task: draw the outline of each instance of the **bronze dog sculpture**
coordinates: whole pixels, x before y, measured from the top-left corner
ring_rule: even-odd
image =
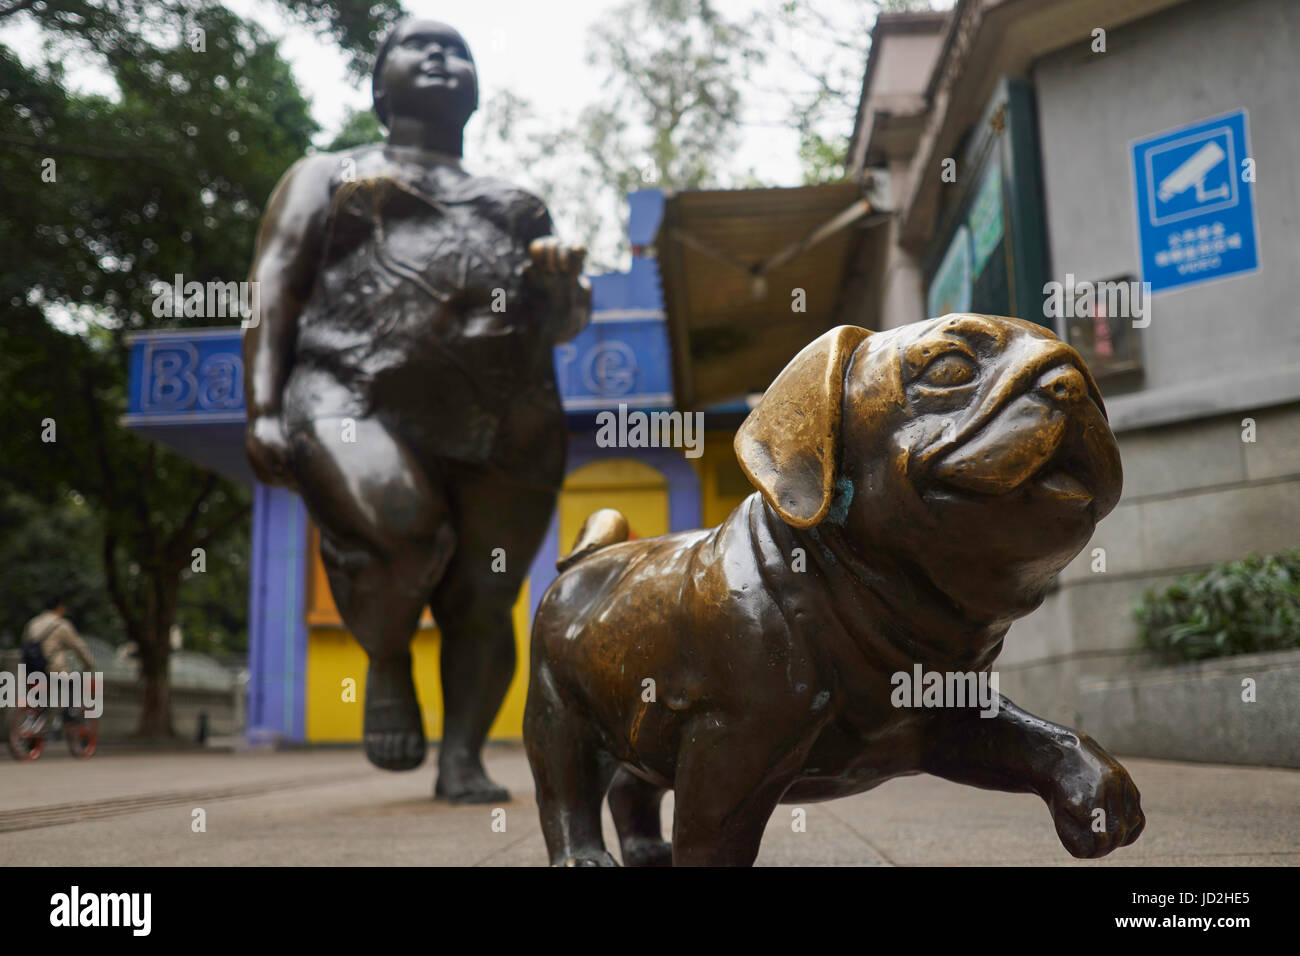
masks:
[[[1040,326],[1009,318],[956,314],[879,333],[844,325],[811,342],[781,373],[735,435],[737,458],[757,490],[715,528],[631,541],[617,511],[590,517],[534,618],[525,736],[549,857],[553,865],[614,865],[601,839],[600,807],[607,790],[625,865],[751,865],[777,803],[818,801],[863,792],[895,776],[925,772],[981,788],[1036,793],[1047,802],[1063,845],[1077,857],[1098,857],[1135,840],[1145,825],[1137,790],[1125,769],[1088,737],[1026,713],[998,695],[994,715],[970,706],[901,707],[897,676],[914,671],[987,676],[1011,622],[1039,606],[1054,576],[1078,553],[1121,495],[1121,460],[1096,386],[1077,353]],[[661,839],[660,802],[667,788],[676,791],[672,843]]]

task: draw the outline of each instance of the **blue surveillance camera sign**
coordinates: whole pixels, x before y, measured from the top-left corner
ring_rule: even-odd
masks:
[[[1258,268],[1254,198],[1254,160],[1249,151],[1245,110],[1174,129],[1132,144],[1142,277],[1154,292],[1254,271]]]

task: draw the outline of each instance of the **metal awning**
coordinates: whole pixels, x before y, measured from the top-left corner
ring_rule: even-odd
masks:
[[[680,192],[668,197],[656,243],[672,354],[675,398],[679,409],[697,409],[763,391],[794,354],[820,333],[834,326],[843,312],[846,275],[862,226],[873,209],[857,183],[840,183],[810,187]]]

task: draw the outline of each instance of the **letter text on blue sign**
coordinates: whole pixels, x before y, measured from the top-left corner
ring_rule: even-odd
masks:
[[[1155,292],[1258,270],[1253,164],[1248,142],[1246,111],[1239,111],[1187,125],[1133,142],[1132,150],[1142,276]]]

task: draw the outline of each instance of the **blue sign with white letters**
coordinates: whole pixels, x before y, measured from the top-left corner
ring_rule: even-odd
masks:
[[[231,327],[152,332],[132,335],[129,371],[130,389],[125,423],[132,426],[245,423],[241,329]],[[566,411],[578,413],[615,408],[622,402],[633,408],[669,408],[673,403],[670,354],[662,310],[655,301],[648,308],[594,308],[592,323],[571,342],[555,347],[557,382]],[[593,287],[602,292],[607,276],[592,276]]]
[[[560,345],[554,350],[557,381],[566,411],[573,413],[614,409],[625,403],[631,408],[670,408],[673,404],[671,368],[666,327],[661,312],[655,310],[597,311],[590,326],[570,343]]]
[[[241,328],[237,327],[160,331],[130,335],[130,386],[126,419],[128,425],[223,423],[243,423],[245,417]]]
[[[1142,276],[1154,292],[1257,270],[1258,264],[1254,199],[1254,161],[1249,151],[1245,110],[1191,124],[1132,143]]]

